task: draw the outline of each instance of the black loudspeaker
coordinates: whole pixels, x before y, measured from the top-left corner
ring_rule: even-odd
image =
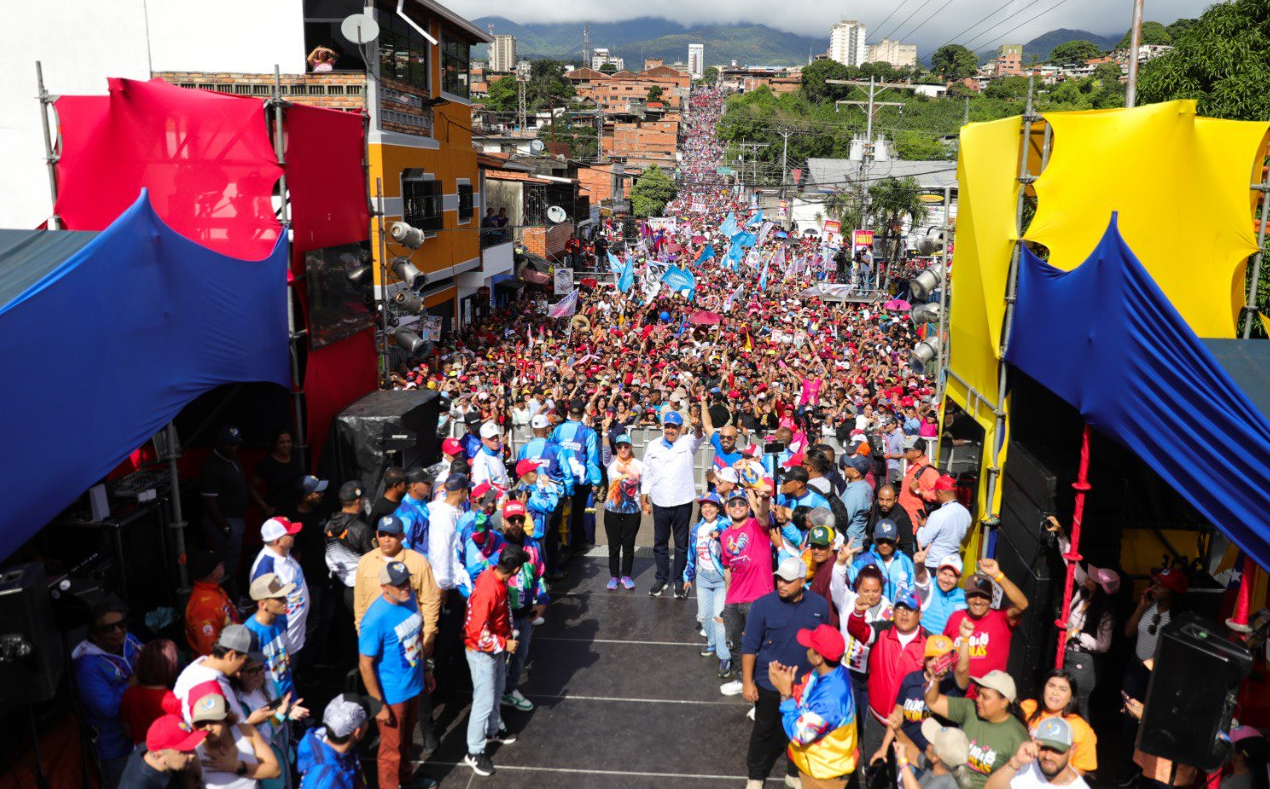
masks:
[[[0,573],[0,702],[11,704],[33,703],[46,701],[55,695],[64,666],[63,646],[54,621],[43,565],[32,563],[17,566]]]
[[[384,469],[395,464],[407,468],[418,465],[429,465],[440,459],[437,429],[442,400],[435,390],[375,391],[360,399],[337,416],[332,426],[333,435],[329,445],[334,448],[334,467],[326,471],[334,481],[360,480],[369,500],[374,500],[370,493],[376,490]]]
[[[1229,760],[1233,747],[1228,735],[1235,706],[1238,686],[1250,674],[1253,660],[1247,649],[1226,639],[1216,625],[1189,611],[1167,624],[1160,632],[1136,746],[1146,753],[1162,757],[1209,772],[1217,770]]]

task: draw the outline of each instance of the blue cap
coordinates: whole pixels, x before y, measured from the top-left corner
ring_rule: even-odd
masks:
[[[404,534],[404,525],[400,519],[393,515],[385,515],[377,522],[376,531],[391,534]]]
[[[873,463],[869,458],[859,455],[852,455],[847,460],[847,464],[853,467],[855,470],[863,475],[867,475],[873,468]]]
[[[873,532],[873,536],[874,540],[885,540],[893,542],[898,542],[898,530],[897,526],[892,520],[886,519],[880,519],[875,525]]]
[[[915,611],[921,611],[921,602],[916,589],[907,587],[901,589],[897,592],[893,601],[893,606],[903,606]]]
[[[633,445],[631,438],[625,433],[621,433],[616,436],[613,441],[614,445],[624,444]]]
[[[717,493],[711,491],[702,496],[699,500],[699,503],[711,503],[721,508],[723,507],[722,501]]]
[[[677,411],[669,411],[663,416],[662,423],[664,425],[671,425],[682,426],[683,422],[682,416]]]

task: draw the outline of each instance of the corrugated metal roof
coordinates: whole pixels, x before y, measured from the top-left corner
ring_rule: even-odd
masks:
[[[491,170],[486,173],[486,179],[509,181],[518,181],[531,183],[544,184],[550,183],[550,181],[534,177],[527,173],[517,172],[502,170]]]
[[[2,309],[60,266],[100,234],[96,232],[0,229],[0,309]]]
[[[891,177],[901,178],[913,177],[923,189],[957,188],[956,162],[944,160],[893,160],[875,161],[869,167],[868,176],[871,181]],[[810,174],[807,189],[829,192],[845,187],[848,183],[858,181],[861,162],[847,159],[810,158],[807,163]]]

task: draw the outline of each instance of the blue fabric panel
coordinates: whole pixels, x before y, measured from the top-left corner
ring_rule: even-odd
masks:
[[[199,394],[226,383],[265,381],[290,386],[286,307],[287,249],[282,239],[262,261],[241,261],[215,253],[169,229],[153,211],[145,193],[109,227],[14,299],[0,306],[0,409],[5,416],[4,452],[0,452],[0,473],[12,494],[0,512],[0,559],[8,556],[74,500],[148,440]]]
[[[1135,453],[1212,523],[1263,567],[1270,567],[1270,462],[1270,424],[1185,322],[1121,238],[1114,214],[1105,235],[1087,260],[1069,273],[1053,268],[1025,250],[1020,261],[1016,314],[1006,360],[1078,409],[1090,425]]]

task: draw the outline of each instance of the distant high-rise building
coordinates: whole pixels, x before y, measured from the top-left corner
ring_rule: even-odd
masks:
[[[699,79],[703,77],[705,68],[704,63],[704,44],[688,44],[688,70],[692,77]]]
[[[855,20],[844,20],[835,24],[831,28],[829,55],[831,59],[847,66],[859,66],[866,62],[866,26]]]
[[[606,64],[613,64],[618,71],[625,70],[624,61],[622,57],[612,55],[609,49],[598,47],[593,49],[592,53],[591,64],[592,69],[599,70]]]
[[[491,71],[500,72],[510,72],[516,68],[517,60],[516,38],[511,35],[494,35],[494,43],[490,45],[490,55],[489,66]]]
[[[880,43],[867,46],[866,51],[865,62],[885,62],[897,68],[913,67],[917,65],[917,46],[912,44],[906,44],[888,39],[884,39]]]

